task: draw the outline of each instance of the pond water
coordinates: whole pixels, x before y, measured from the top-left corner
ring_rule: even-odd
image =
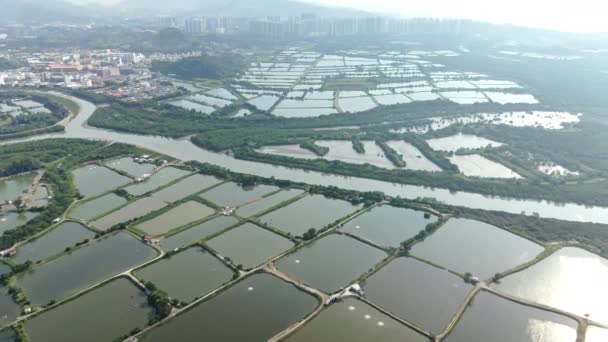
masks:
[[[440,117],[428,118],[433,122],[430,124],[408,129],[393,130],[393,132],[400,133],[405,133],[409,132],[418,133],[425,133],[431,130],[440,130],[456,124],[470,125],[479,123],[497,125],[506,125],[514,127],[538,127],[546,129],[555,130],[563,129],[568,125],[572,125],[578,123],[582,114],[575,114],[563,112],[531,111],[529,112],[515,112],[493,113],[482,113],[453,117]]]
[[[376,95],[374,96],[377,102],[381,105],[392,105],[408,103],[413,102],[409,98],[401,94],[392,94],[388,95]]]
[[[68,247],[72,247],[76,244],[88,239],[92,239],[96,236],[92,231],[77,223],[73,222],[64,222],[55,228],[50,232],[37,239],[19,247],[14,261],[19,264],[25,263],[27,260],[34,262],[47,259],[52,256],[62,253]]]
[[[149,281],[153,283],[160,289],[164,291],[172,298],[186,302],[190,302],[201,296],[206,294],[228,282],[232,279],[234,272],[210,253],[201,247],[193,247],[148,266],[135,272],[135,276],[144,282]]]
[[[402,158],[406,163],[406,168],[408,169],[424,171],[436,172],[440,172],[443,170],[438,166],[425,157],[420,150],[411,144],[404,141],[388,141],[387,145],[393,149],[402,156]]]
[[[280,99],[280,97],[271,95],[262,95],[262,96],[249,100],[248,103],[263,111],[267,111],[273,107],[276,102]]]
[[[23,225],[40,214],[36,212],[23,212],[19,213],[15,212],[10,212],[8,213],[0,213],[0,234],[3,234],[5,231],[13,229]]]
[[[445,338],[445,342],[462,342],[481,341],[504,342],[576,342],[577,336],[577,326],[576,321],[559,315],[525,306],[506,300],[486,292],[480,292],[475,298],[451,333]]]
[[[455,152],[461,149],[478,149],[490,147],[499,147],[504,144],[481,137],[465,134],[459,134],[442,138],[426,140],[431,148],[438,151]]]
[[[532,267],[501,280],[500,284],[494,286],[498,291],[564,310],[584,317],[587,313],[591,319],[608,325],[608,291],[608,260],[581,249],[568,247],[559,250],[547,258]]]
[[[161,240],[161,248],[166,251],[170,251],[188,246],[217,233],[225,229],[238,223],[239,221],[235,218],[231,216],[221,216],[191,227],[185,230],[169,236]]]
[[[33,318],[25,322],[24,327],[32,342],[102,342],[113,341],[117,338],[127,334],[135,328],[144,328],[149,320],[153,317],[154,311],[147,303],[147,296],[130,281],[124,278],[120,278],[88,293],[76,299]]]
[[[307,159],[311,160],[312,159],[322,158],[317,155],[311,151],[303,148],[296,144],[291,145],[281,145],[265,146],[255,150],[256,152],[266,154],[270,154],[296,158]]]
[[[379,311],[363,302],[352,298],[348,298],[343,301],[335,303],[325,309],[316,317],[292,335],[284,340],[288,342],[335,342],[346,341],[350,342],[389,341],[428,342],[428,338],[385,315]]]
[[[128,202],[126,199],[113,193],[108,194],[87,202],[79,203],[74,210],[69,213],[69,216],[76,219],[87,221],[96,218],[121,206]]]
[[[156,217],[142,223],[138,224],[135,228],[153,236],[164,235],[172,230],[203,219],[214,213],[214,210],[198,202],[192,201],[188,201]]]
[[[238,208],[237,213],[239,216],[247,218],[261,213],[281,204],[282,203],[292,199],[304,193],[304,191],[299,189],[288,189],[279,192],[270,196],[265,197],[259,200],[245,205]]]
[[[144,197],[123,207],[120,209],[113,212],[106,216],[102,217],[91,223],[92,226],[103,231],[105,231],[113,227],[118,224],[127,222],[144,216],[154,211],[164,208],[167,204],[162,201],[152,197]]]
[[[364,287],[367,299],[405,320],[412,323],[433,334],[439,334],[449,323],[458,310],[473,287],[465,283],[463,279],[448,272],[412,258],[399,257],[366,280]]]
[[[206,105],[222,108],[231,104],[233,102],[222,99],[205,95],[201,94],[197,94],[187,97],[187,99],[190,100]]]
[[[425,212],[409,209],[393,207],[386,205],[375,207],[345,224],[343,228],[344,231],[371,241],[381,246],[392,247],[398,248],[401,242],[405,241],[419,233],[420,231],[425,229],[426,225],[437,221],[437,217],[432,215],[425,219]]]
[[[206,92],[206,94],[228,100],[237,100],[238,98],[231,93],[231,92],[226,89],[222,88],[217,88]]]
[[[219,295],[176,317],[167,323],[142,336],[141,342],[172,341],[178,335],[181,342],[200,341],[202,335],[208,341],[255,342],[261,342],[266,341],[294,323],[302,319],[316,308],[318,304],[317,299],[299,290],[293,286],[273,276],[266,274],[255,274]]]
[[[529,214],[538,213],[541,217],[583,222],[608,223],[608,207],[587,206],[571,203],[558,203],[543,201],[502,197],[491,197],[469,192],[455,192],[441,188],[428,188],[420,186],[404,185],[357,177],[348,177],[235,159],[224,154],[210,152],[197,147],[189,141],[152,136],[147,136],[115,132],[93,128],[85,125],[86,121],[92,114],[96,108],[92,103],[54,92],[51,94],[69,99],[80,106],[80,113],[66,127],[66,133],[45,134],[23,139],[0,142],[0,145],[9,144],[25,141],[34,141],[51,138],[76,138],[93,139],[118,142],[136,145],[183,160],[193,160],[215,164],[239,172],[280,179],[294,180],[314,185],[333,186],[349,190],[366,191],[381,191],[388,195],[411,199],[422,197],[433,198],[448,205],[463,206],[475,209],[496,210],[519,214],[523,212]]]
[[[179,169],[171,167],[165,167],[159,171],[143,182],[131,185],[125,188],[126,191],[135,196],[140,196],[172,182],[189,174],[190,172]]]
[[[321,195],[312,195],[303,198],[287,206],[274,211],[259,218],[260,221],[288,233],[298,236],[304,234],[309,228],[313,227],[319,230],[328,225],[345,216],[358,210],[362,206],[355,206],[348,202],[339,200],[329,199]]]
[[[462,274],[469,272],[481,279],[488,279],[497,273],[506,271],[532,260],[543,251],[543,247],[525,239],[494,226],[482,222],[465,219],[450,219],[447,223],[425,240],[413,247],[411,253],[416,256]]]
[[[151,175],[156,168],[156,165],[148,163],[138,163],[134,161],[132,157],[125,157],[119,159],[113,160],[105,163],[106,166],[112,169],[124,172],[135,178],[140,178],[147,174],[147,175]]]
[[[10,273],[12,269],[11,268],[10,266],[4,263],[0,262],[0,275],[6,274]]]
[[[485,94],[494,102],[501,104],[538,104],[539,102],[533,95],[527,94],[514,94],[499,92],[487,92],[486,90]]]
[[[14,330],[12,329],[6,329],[1,332],[0,333],[0,342],[15,342],[17,337],[17,336]]]
[[[21,197],[30,187],[35,177],[35,173],[11,177],[0,181],[0,202],[9,201],[15,200]]]
[[[472,177],[491,178],[496,178],[517,179],[522,178],[520,175],[503,165],[477,154],[473,154],[471,155],[454,155],[448,158],[452,164],[456,165],[461,173],[466,176]]]
[[[205,114],[210,114],[214,112],[215,108],[205,105],[190,101],[186,100],[174,100],[176,101],[171,101],[167,103],[171,105],[180,108],[187,110],[193,110],[200,113]]]
[[[455,81],[445,81],[435,82],[435,86],[438,88],[447,89],[451,88],[456,89],[477,89],[477,87],[467,81],[459,81],[453,80]]]
[[[308,98],[304,100],[286,99],[280,102],[277,106],[277,108],[305,109],[310,108],[333,108],[333,99],[324,100],[322,99],[308,99]]]
[[[333,100],[334,98],[334,92],[332,91],[311,91],[313,92],[308,92],[305,97],[307,99],[320,99]]]
[[[74,294],[108,278],[153,259],[157,255],[156,251],[140,242],[126,233],[122,232],[99,240],[90,245],[44,264],[35,267],[17,280],[17,284],[21,287],[30,301],[35,304],[43,305],[54,299],[59,300]]]
[[[294,246],[293,242],[265,229],[251,223],[246,223],[241,225],[207,241],[207,245],[219,254],[224,257],[230,258],[235,265],[241,265],[246,269],[252,269],[266,262],[276,256],[288,250]]]
[[[286,256],[276,262],[277,267],[283,272],[291,277],[327,293],[332,293],[348,285],[386,257],[386,253],[352,238],[343,235],[331,234],[306,246],[292,254]]]
[[[222,182],[223,181],[214,177],[200,174],[196,174],[186,178],[164,189],[152,194],[151,196],[167,202],[174,202],[209,188]]]
[[[282,108],[277,108],[272,111],[272,115],[289,118],[294,118],[315,117],[324,115],[335,114],[339,112],[334,108],[308,108],[304,109]]]
[[[235,207],[260,199],[265,195],[280,189],[276,186],[262,185],[258,185],[254,187],[250,187],[244,188],[237,184],[232,182],[227,182],[200,195],[199,196],[220,206]]]
[[[522,88],[516,83],[511,81],[491,80],[471,80],[470,83],[473,84],[479,88],[484,89],[503,89]]]
[[[338,100],[338,104],[342,112],[347,112],[354,113],[361,112],[373,109],[378,105],[368,96],[364,97],[340,98]]]
[[[14,302],[11,293],[10,295],[8,289],[3,286],[0,286],[0,327],[10,323],[14,321],[21,313],[21,307]]]
[[[470,91],[452,91],[450,92],[441,92],[442,96],[455,103],[463,105],[468,105],[478,103],[484,103],[489,101],[482,92]]]
[[[585,342],[603,342],[608,341],[608,329],[603,329],[593,326],[591,326],[587,329]]]
[[[408,93],[407,96],[414,101],[433,101],[441,99],[441,98],[442,97],[435,93],[431,92],[417,92],[413,93]]]
[[[81,195],[85,197],[91,197],[102,194],[116,188],[126,185],[133,180],[107,168],[92,164],[74,170],[73,173],[77,187]]]
[[[327,147],[329,148],[329,152],[325,156],[321,157],[328,160],[338,160],[346,163],[359,164],[370,164],[379,167],[389,169],[395,168],[394,164],[386,157],[383,150],[373,141],[361,141],[363,144],[366,152],[362,154],[356,152],[353,148],[352,141],[336,140],[325,140],[323,141],[316,141],[316,145]]]

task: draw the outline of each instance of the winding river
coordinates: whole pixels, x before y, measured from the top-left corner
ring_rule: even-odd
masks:
[[[433,198],[450,205],[479,209],[531,214],[536,213],[542,217],[573,221],[603,223],[608,224],[608,208],[587,206],[569,203],[555,203],[546,201],[528,200],[492,197],[466,192],[455,192],[445,189],[399,184],[362,178],[341,176],[236,159],[227,155],[210,152],[197,147],[188,140],[122,133],[90,127],[85,124],[96,108],[95,104],[70,96],[54,92],[51,94],[75,101],[81,107],[78,115],[66,125],[65,133],[55,133],[2,142],[0,144],[4,144],[52,138],[77,138],[110,141],[131,144],[171,156],[178,159],[211,163],[238,172],[295,181],[324,186],[335,186],[346,189],[362,191],[381,191],[388,195],[411,199],[422,197]]]

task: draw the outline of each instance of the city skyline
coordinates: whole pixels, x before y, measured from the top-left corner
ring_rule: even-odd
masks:
[[[487,1],[473,0],[466,0],[457,2],[442,0],[431,0],[422,3],[408,0],[396,2],[388,0],[378,0],[374,1],[366,0],[297,0],[300,2],[332,7],[340,7],[357,9],[382,14],[389,14],[394,16],[413,17],[419,16],[456,19],[470,19],[499,24],[510,24],[529,27],[549,29],[562,31],[588,33],[599,32],[608,32],[608,23],[603,18],[603,4],[593,0],[582,0],[575,3],[571,1],[564,1],[558,2],[546,0],[533,1],[515,0],[507,2],[495,1],[489,7]],[[120,5],[123,0],[69,0],[70,2],[82,5],[92,3],[108,6]]]

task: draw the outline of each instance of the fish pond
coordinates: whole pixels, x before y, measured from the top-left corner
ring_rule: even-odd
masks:
[[[474,135],[462,134],[458,134],[452,136],[441,138],[427,140],[427,142],[431,148],[438,151],[455,152],[461,149],[479,149],[489,147],[498,147],[504,144]]]
[[[92,221],[92,226],[96,228],[104,231],[108,230],[118,224],[130,221],[144,216],[154,211],[164,208],[167,204],[162,201],[152,197],[144,197],[121,208],[93,222]]]
[[[170,297],[185,302],[190,302],[201,296],[206,294],[226,283],[232,279],[234,272],[213,255],[201,247],[193,247],[186,250],[159,261],[135,272],[135,276],[145,282],[150,281],[160,289],[166,292]]]
[[[15,342],[17,337],[17,336],[14,330],[12,329],[6,329],[1,332],[0,333],[0,342]]]
[[[604,329],[593,326],[590,326],[587,330],[586,334],[586,338],[585,342],[603,342],[608,341],[608,329]]]
[[[0,234],[3,234],[5,231],[13,229],[23,225],[40,214],[36,212],[10,212],[8,213],[0,213]]]
[[[355,206],[348,202],[339,200],[329,199],[320,195],[310,195],[286,206],[263,216],[259,220],[271,226],[296,236],[302,235],[312,227],[318,230],[360,209],[360,206]]]
[[[203,219],[214,213],[214,210],[196,201],[188,201],[188,202],[181,204],[158,216],[135,226],[135,228],[146,233],[146,234],[154,236],[164,235],[172,230]]]
[[[364,287],[367,298],[371,301],[403,319],[414,324],[431,333],[438,334],[446,327],[458,310],[473,287],[465,283],[463,279],[448,272],[412,258],[399,257],[393,261],[366,280]]]
[[[51,231],[36,239],[17,248],[17,254],[14,261],[19,264],[29,261],[36,262],[64,252],[66,248],[70,248],[77,244],[95,237],[95,233],[78,223],[72,222],[64,222]]]
[[[317,145],[329,148],[329,152],[322,158],[329,160],[336,160],[353,164],[370,164],[381,168],[390,169],[396,168],[393,164],[385,155],[383,150],[373,141],[360,141],[364,145],[365,153],[359,153],[354,150],[351,141],[334,140],[316,141]]]
[[[20,306],[15,303],[12,296],[6,287],[0,285],[0,327],[9,324],[15,320],[20,314],[22,310]]]
[[[73,173],[79,193],[85,197],[91,197],[96,196],[125,185],[131,182],[131,178],[122,175],[105,167],[99,166],[94,164],[90,164],[73,171]]]
[[[588,314],[590,319],[604,324],[608,324],[608,274],[608,260],[581,249],[568,247],[560,250],[533,266],[525,270],[509,276],[501,280],[500,284],[495,286],[497,291],[563,310],[583,317]]]
[[[377,249],[352,238],[343,235],[331,234],[280,259],[276,263],[279,270],[297,280],[328,293],[333,293],[346,286],[384,259],[387,255],[384,251]]]
[[[202,191],[222,182],[222,181],[214,177],[199,174],[195,174],[157,192],[152,194],[151,196],[167,202],[174,202],[181,199]]]
[[[149,163],[138,163],[134,161],[132,157],[125,157],[119,159],[113,160],[105,163],[106,166],[112,169],[116,170],[121,171],[128,174],[134,178],[140,178],[145,176],[143,175],[150,175],[155,171],[156,165]]]
[[[422,242],[413,246],[411,254],[461,274],[468,272],[481,279],[488,279],[497,273],[506,271],[532,260],[543,251],[543,247],[530,241],[491,225],[478,221],[463,219],[450,219],[447,223]]]
[[[257,200],[270,193],[279,190],[279,188],[275,186],[263,185],[258,185],[254,187],[246,187],[244,188],[237,184],[232,182],[228,182],[212,189],[199,196],[220,206],[235,207]]]
[[[15,200],[19,198],[29,189],[32,184],[35,177],[35,173],[28,174],[15,176],[4,179],[0,179],[0,202],[9,201]]]
[[[221,216],[204,222],[169,236],[161,240],[161,248],[166,251],[170,251],[188,246],[222,231],[231,226],[233,226],[239,222],[237,219],[231,216]]]
[[[222,256],[230,259],[236,265],[242,265],[243,268],[250,269],[258,266],[293,247],[293,242],[265,229],[251,223],[246,223],[207,241],[207,245]]]
[[[576,342],[577,336],[577,322],[563,316],[518,304],[499,297],[486,292],[481,292],[473,300],[456,326],[445,339],[446,342],[462,342],[481,341],[504,342]]]
[[[333,342],[346,341],[350,342],[389,341],[429,342],[428,338],[389,317],[365,303],[352,298],[348,298],[342,301],[335,303],[326,308],[315,318],[286,339],[287,342]]]
[[[24,322],[24,328],[32,342],[102,342],[113,341],[136,328],[144,328],[149,320],[153,318],[155,312],[147,303],[147,296],[129,280],[121,278],[85,294],[69,302]]]
[[[171,167],[165,167],[160,170],[145,181],[143,182],[131,185],[125,188],[126,191],[135,196],[140,196],[157,189],[170,183],[189,174],[190,172]]]
[[[74,294],[108,278],[153,259],[157,255],[156,251],[140,242],[126,233],[122,232],[94,242],[93,243],[47,263],[35,267],[17,279],[17,283],[23,290],[29,300],[34,304],[43,305],[52,300],[59,300]]]
[[[69,216],[76,219],[87,221],[96,218],[117,208],[127,203],[126,199],[113,193],[108,194],[86,202],[80,203],[70,212]]]
[[[177,335],[181,342],[190,342],[200,341],[202,336],[208,341],[255,342],[261,342],[266,341],[303,318],[315,309],[319,304],[317,299],[299,290],[293,286],[273,276],[266,274],[255,274],[208,301],[204,302],[176,317],[165,324],[146,333],[139,341],[146,342],[173,341]]]
[[[247,218],[264,212],[272,208],[303,194],[305,191],[298,189],[288,189],[279,192],[270,196],[265,197],[259,200],[245,205],[238,208],[237,213],[239,216]]]
[[[443,170],[438,166],[425,157],[420,150],[411,144],[403,141],[388,141],[387,145],[396,151],[402,158],[406,163],[406,168],[408,169],[424,171],[435,172],[440,172]]]
[[[454,155],[448,158],[452,164],[456,165],[461,173],[470,177],[493,178],[500,178],[515,179],[522,178],[520,175],[503,165],[477,154],[473,154],[469,155]]]
[[[437,217],[423,212],[410,209],[393,207],[384,205],[373,208],[343,225],[344,231],[368,240],[381,246],[398,248],[401,243],[413,237],[421,231],[425,229],[426,225],[437,221]]]

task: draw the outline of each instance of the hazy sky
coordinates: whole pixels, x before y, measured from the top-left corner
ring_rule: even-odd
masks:
[[[364,10],[377,11],[388,13],[397,13],[407,16],[424,16],[458,18],[467,18],[500,23],[510,23],[520,25],[554,29],[566,31],[589,32],[608,32],[608,21],[605,16],[608,11],[608,3],[604,0],[421,0],[304,0],[314,3],[339,6],[356,7]]]
[[[422,16],[448,18],[462,18],[473,19],[498,23],[509,23],[519,25],[554,29],[566,31],[587,32],[608,32],[608,21],[605,16],[608,11],[608,2],[604,0],[298,0],[325,5],[351,7],[369,11],[376,11],[396,15],[411,16]],[[77,3],[95,2],[108,5],[117,3],[122,0],[67,0]],[[153,1],[167,1],[165,0],[149,0]]]

